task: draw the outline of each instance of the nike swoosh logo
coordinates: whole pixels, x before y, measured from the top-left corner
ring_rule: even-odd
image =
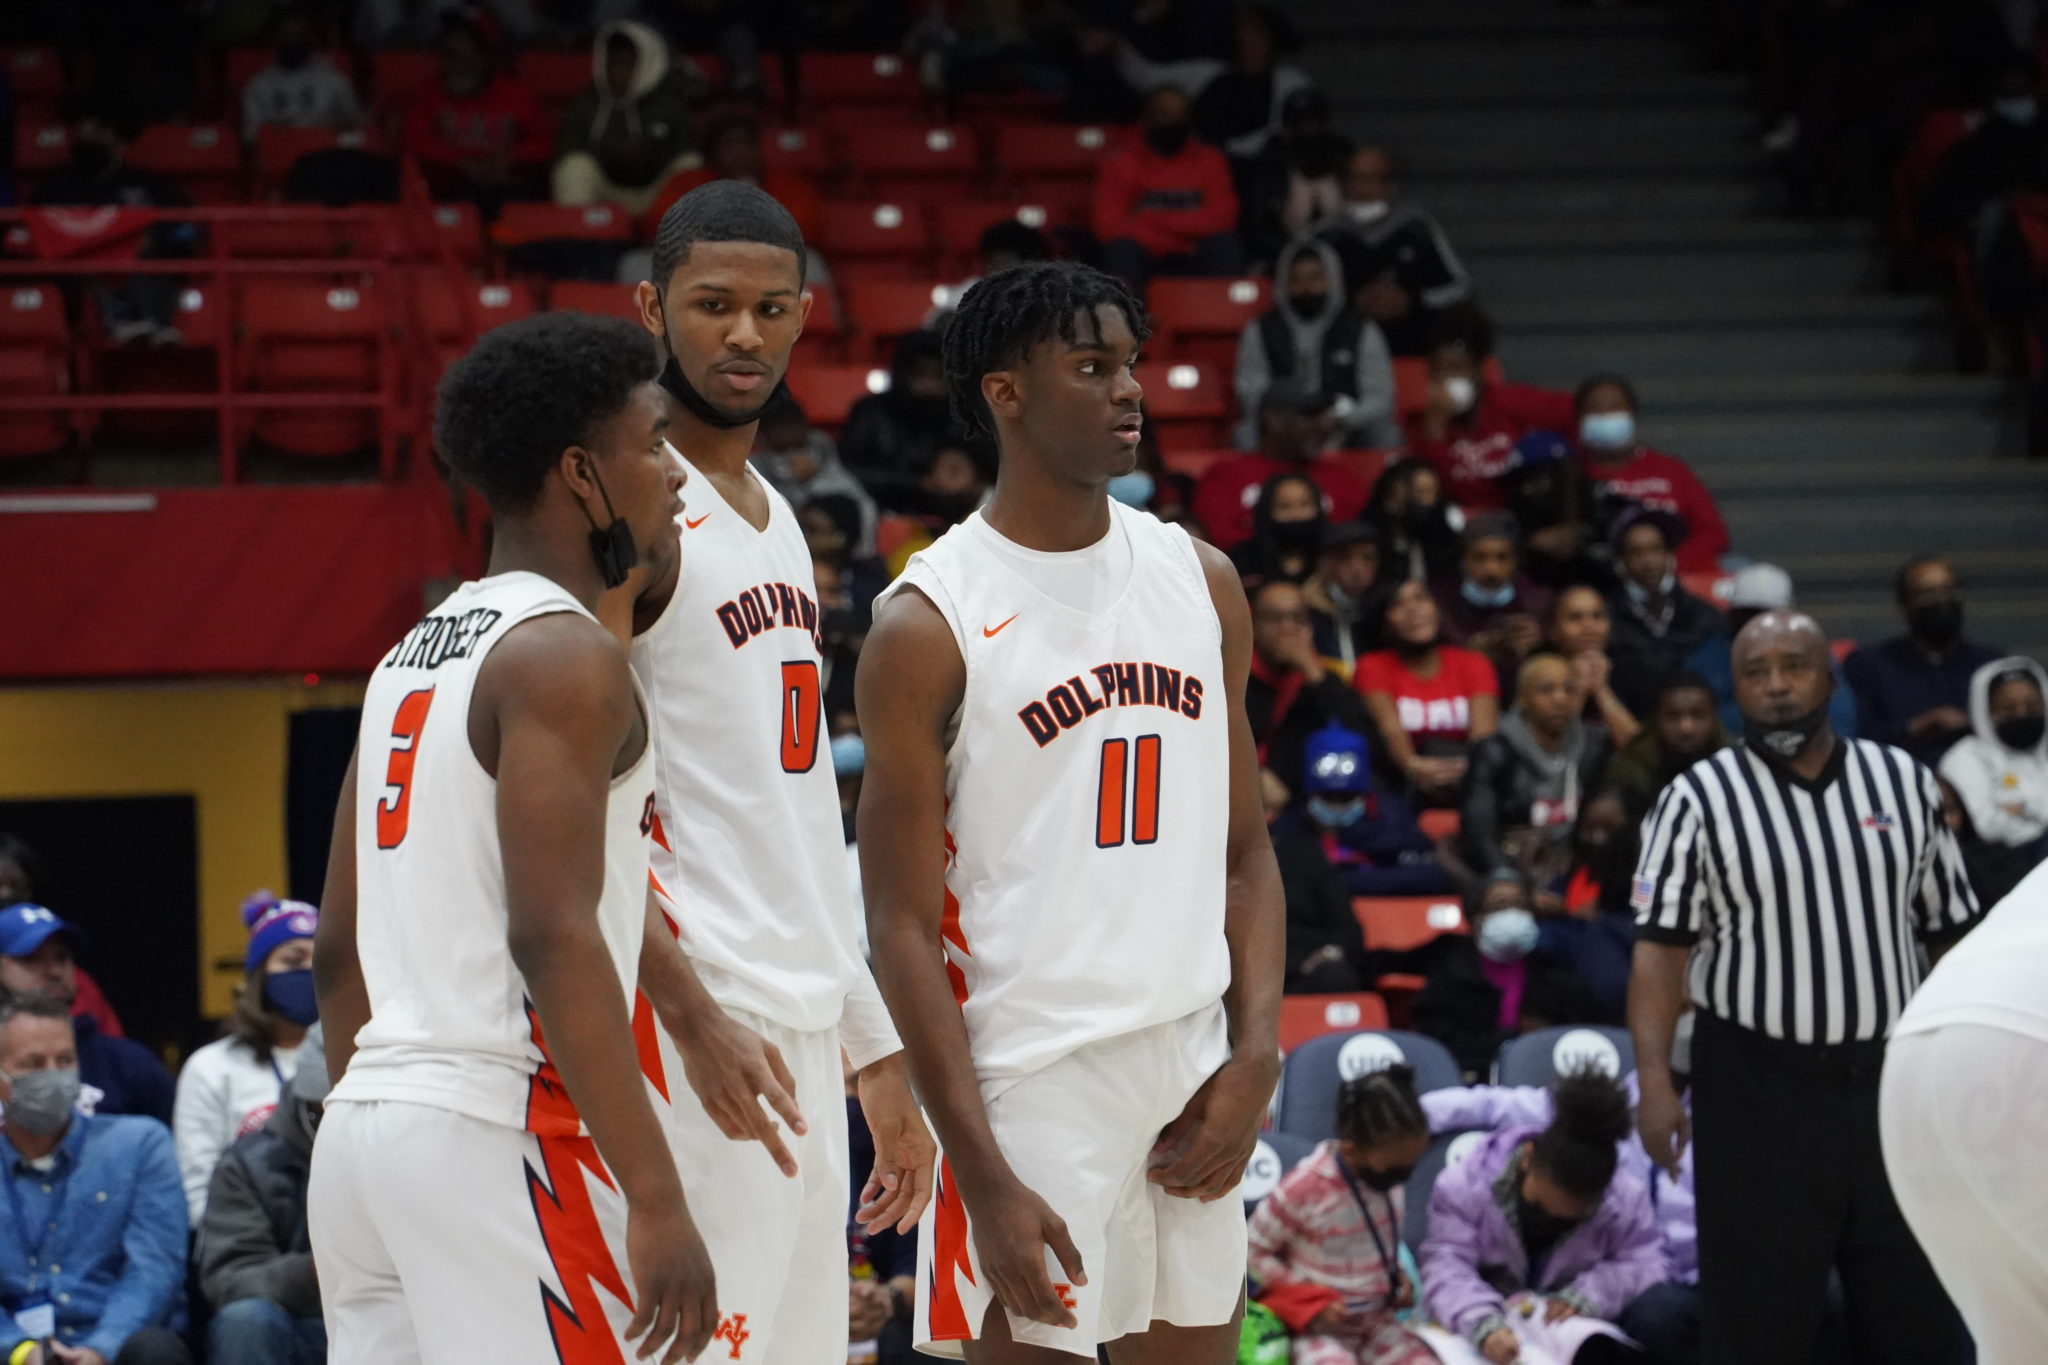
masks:
[[[707,520],[711,514],[707,513],[700,517],[693,519],[685,518],[685,524],[687,529],[694,530]]]
[[[1018,618],[1019,613],[993,627],[984,627],[984,638],[993,638]]]

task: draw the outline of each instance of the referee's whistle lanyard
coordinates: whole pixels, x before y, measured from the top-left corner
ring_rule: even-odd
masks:
[[[1386,1245],[1377,1229],[1366,1191],[1339,1154],[1335,1163],[1360,1211],[1363,1223],[1374,1244],[1386,1274],[1389,1288],[1386,1300],[1380,1307],[1392,1310],[1398,1297],[1403,1272],[1398,1259],[1398,1251],[1401,1244],[1400,1215],[1394,1203],[1391,1190],[1381,1193],[1394,1236],[1395,1256],[1389,1256]]]
[[[30,1225],[18,1188],[18,1178],[16,1172],[8,1172],[4,1182],[18,1234],[27,1261],[27,1275],[32,1295],[47,1297],[38,1287],[43,1250],[51,1230],[60,1225],[70,1182],[76,1170],[75,1162],[66,1161],[64,1174],[51,1185],[52,1198],[47,1217],[38,1225]],[[73,1122],[85,1122],[84,1115],[73,1115]]]

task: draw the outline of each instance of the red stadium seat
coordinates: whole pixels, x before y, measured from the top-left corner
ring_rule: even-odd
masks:
[[[20,107],[38,106],[57,103],[64,94],[64,74],[58,49],[51,47],[13,47],[0,49],[0,70]]]
[[[1385,1002],[1376,994],[1368,992],[1352,994],[1291,995],[1283,998],[1279,1026],[1279,1046],[1283,1052],[1290,1051],[1309,1039],[1322,1034],[1367,1029],[1386,1029],[1389,1024]]]
[[[1268,308],[1270,293],[1267,281],[1254,278],[1155,279],[1150,288],[1147,301],[1154,327],[1158,330],[1160,353],[1208,363],[1226,371],[1233,368],[1243,326]]]
[[[915,280],[848,278],[841,287],[846,315],[860,335],[858,343],[875,362],[887,365],[897,338],[922,328],[926,317],[936,308],[952,306],[954,293],[952,287]]]
[[[25,284],[0,289],[0,395],[47,396],[69,392],[72,387],[67,353],[71,337],[62,295],[53,285]],[[43,456],[62,450],[69,441],[70,425],[63,412],[12,413],[0,426],[0,456]]]
[[[15,135],[15,167],[25,176],[45,173],[65,164],[71,155],[69,129],[59,122],[32,122],[25,120],[18,125]]]
[[[588,48],[576,49],[529,48],[520,53],[515,68],[517,77],[525,83],[545,110],[557,113],[593,84],[595,71]]]
[[[416,94],[438,78],[441,67],[440,54],[431,50],[386,49],[377,51],[372,58],[371,74],[374,104],[381,111],[392,114],[402,112]]]
[[[1432,840],[1455,839],[1461,831],[1461,813],[1455,809],[1426,809],[1417,813],[1417,823],[1422,832]]]
[[[348,148],[374,152],[384,150],[380,140],[372,130],[338,130],[313,128],[289,128],[278,125],[267,125],[259,130],[254,146],[254,165],[259,181],[272,190],[280,188],[299,158],[313,152],[339,148]]]
[[[228,334],[226,298],[217,286],[194,286],[183,288],[172,324],[183,338],[183,346],[117,346],[104,337],[96,338],[102,347],[96,359],[99,387],[112,394],[212,393],[218,389],[218,351]],[[186,448],[210,443],[216,440],[217,412],[207,409],[164,409],[133,411],[113,410],[100,415],[96,436],[101,441],[147,448]]]
[[[1374,486],[1387,465],[1399,457],[1400,452],[1393,450],[1363,449],[1340,449],[1326,452],[1323,458],[1327,461],[1345,467],[1368,487]]]
[[[842,426],[854,404],[871,393],[881,391],[887,387],[887,371],[873,366],[844,365],[832,367],[820,366],[793,367],[787,377],[790,389],[813,425],[834,430]]]
[[[916,107],[926,99],[913,66],[896,53],[819,53],[806,54],[801,63],[802,94],[808,104],[824,106],[850,105]]]
[[[884,201],[834,202],[826,204],[817,246],[836,267],[849,262],[863,262],[871,269],[889,268],[900,274],[925,271],[933,240],[926,214],[916,206]]]
[[[935,215],[938,243],[950,272],[966,276],[978,268],[979,237],[991,226],[1013,220],[1044,233],[1064,224],[1086,221],[1085,200],[1035,201],[1017,198],[965,199],[948,198],[938,205]]]
[[[479,282],[469,279],[453,280],[441,270],[430,267],[406,271],[406,293],[410,312],[407,319],[435,349],[437,358],[443,366],[469,347],[484,331],[531,314],[538,307],[531,287],[523,282]]]
[[[840,170],[840,163],[830,149],[826,135],[817,126],[789,125],[765,130],[761,140],[763,171],[795,175],[822,182],[830,180]]]
[[[1016,123],[1002,125],[996,136],[996,163],[1006,181],[1061,179],[1092,185],[1104,156],[1118,144],[1114,130],[1100,125]]]
[[[1139,371],[1145,389],[1144,408],[1147,426],[1155,431],[1163,451],[1187,448],[1214,448],[1224,445],[1231,401],[1229,384],[1216,369],[1181,361]]]
[[[964,127],[864,122],[859,131],[843,138],[844,159],[864,185],[875,187],[882,196],[897,193],[903,182],[946,178],[950,191],[979,174],[979,150],[973,133]]]
[[[516,202],[505,204],[489,233],[499,247],[509,249],[544,241],[571,240],[627,245],[634,240],[634,223],[631,215],[621,206],[606,202],[580,206],[564,206],[547,203]]]
[[[435,204],[424,219],[426,234],[417,234],[409,244],[409,252],[431,261],[438,260],[440,248],[445,245],[455,261],[466,266],[478,264],[483,258],[485,246],[480,218],[475,204]],[[415,214],[409,222],[421,222]]]
[[[342,286],[299,279],[251,280],[241,286],[239,370],[252,390],[291,393],[318,392],[369,394],[381,388],[380,345],[392,336],[388,301],[383,292],[370,282]],[[260,411],[251,426],[255,435],[267,444],[301,456],[334,456],[351,453],[376,441],[377,413],[369,408],[316,409]]]
[[[1845,663],[1850,655],[1856,652],[1858,645],[1857,641],[1852,638],[1843,637],[1830,640],[1830,649],[1831,657],[1837,665]]]
[[[1426,405],[1429,384],[1427,359],[1418,357],[1394,357],[1392,363],[1395,385],[1396,417],[1404,421],[1421,413]],[[1481,367],[1482,376],[1489,383],[1504,382],[1504,372],[1497,357],[1488,357]]]
[[[1354,912],[1361,925],[1366,947],[1372,949],[1405,950],[1421,946],[1443,933],[1469,933],[1463,910],[1455,898],[1448,896],[1430,897],[1360,898],[1354,900]]]
[[[239,197],[243,176],[239,142],[232,127],[218,124],[156,124],[143,129],[125,156],[134,167],[178,182],[196,201],[220,202]]]
[[[1224,460],[1241,456],[1246,453],[1233,447],[1206,449],[1189,447],[1162,452],[1162,458],[1167,468],[1172,472],[1184,475],[1199,482],[1210,466]]]
[[[552,309],[576,311],[618,317],[637,322],[641,318],[636,285],[577,281],[557,281],[549,290],[548,306]]]
[[[1686,591],[1720,609],[1726,609],[1734,588],[1734,577],[1715,571],[1694,571],[1680,574],[1680,582]]]

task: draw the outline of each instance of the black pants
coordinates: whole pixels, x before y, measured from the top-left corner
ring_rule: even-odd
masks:
[[[1954,1365],[1963,1346],[1960,1320],[1895,1204],[1879,1147],[1878,1106],[1881,1042],[1830,1048],[1784,1043],[1701,1012],[1697,1016],[1691,1071],[1704,1365],[1806,1365],[1815,1359],[1831,1265],[1840,1275],[1854,1359],[1861,1365]]]

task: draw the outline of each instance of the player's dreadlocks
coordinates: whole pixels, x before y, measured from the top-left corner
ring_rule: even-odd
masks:
[[[1340,1089],[1337,1108],[1337,1136],[1360,1147],[1371,1147],[1392,1138],[1428,1133],[1429,1125],[1418,1098],[1413,1067],[1397,1064],[1349,1079]]]
[[[1070,345],[1078,340],[1077,327],[1091,327],[1097,307],[1107,305],[1122,312],[1137,341],[1142,344],[1150,333],[1142,304],[1120,280],[1077,262],[1054,261],[1020,264],[989,275],[966,292],[947,331],[943,353],[953,419],[969,431],[993,437],[993,423],[980,389],[983,376],[1018,363],[1033,346],[1056,338]]]

